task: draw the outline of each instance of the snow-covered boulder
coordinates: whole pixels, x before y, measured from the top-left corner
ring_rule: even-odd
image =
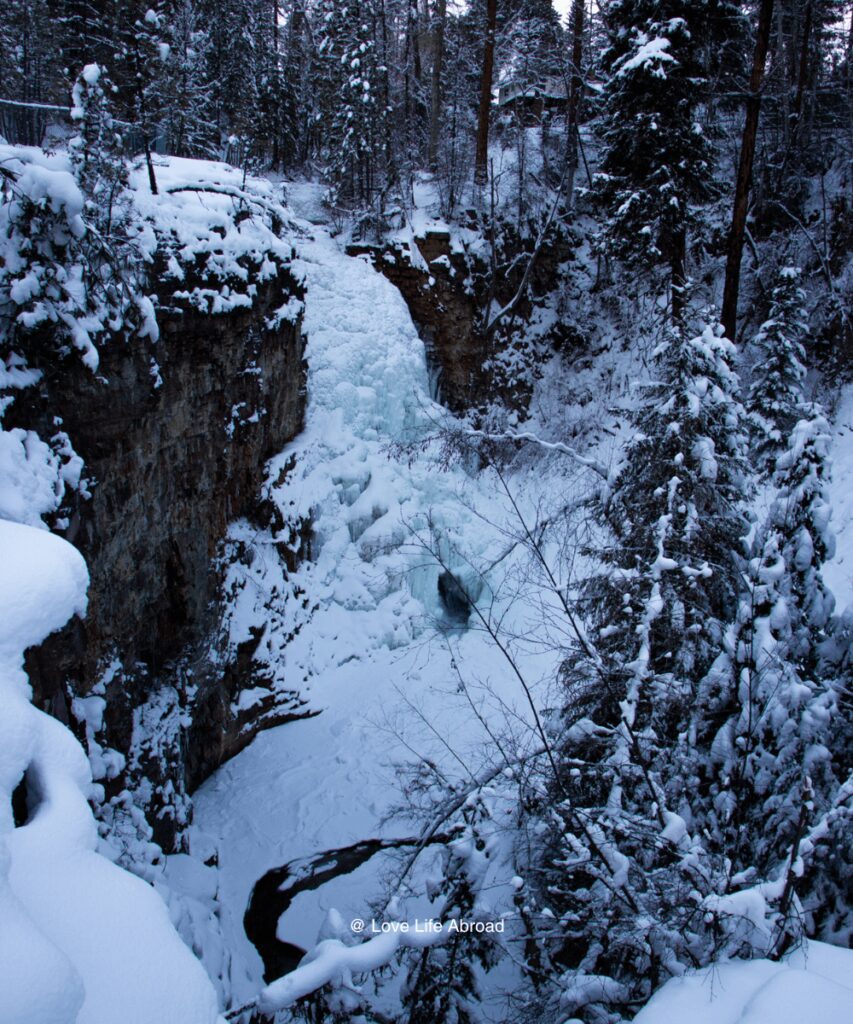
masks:
[[[212,1024],[218,1019],[215,993],[201,966],[174,932],[164,903],[153,889],[96,853],[97,832],[87,799],[92,783],[88,759],[69,729],[31,704],[29,683],[22,667],[24,651],[64,625],[71,616],[85,613],[88,574],[83,558],[70,544],[40,528],[0,520],[0,849],[0,1024],[106,1024],[119,1018],[127,1024]],[[27,813],[12,798],[23,779],[27,793]]]

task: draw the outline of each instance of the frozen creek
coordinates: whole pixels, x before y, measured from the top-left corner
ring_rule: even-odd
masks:
[[[431,757],[458,775],[460,762],[478,768],[484,732],[458,691],[457,667],[486,717],[496,725],[525,719],[523,702],[498,654],[481,631],[453,629],[445,618],[438,594],[439,564],[414,538],[413,529],[429,539],[452,569],[488,564],[507,542],[482,519],[500,517],[500,502],[488,474],[469,474],[460,466],[443,472],[435,446],[418,449],[411,458],[396,455],[389,445],[425,439],[447,414],[431,401],[423,346],[399,292],[364,260],[345,256],[323,227],[315,224],[300,245],[296,270],[305,276],[309,408],[304,433],[271,466],[270,480],[279,481],[282,467],[295,466],[272,491],[281,508],[312,518],[312,558],[295,575],[316,610],[294,639],[288,612],[269,611],[260,598],[281,582],[268,557],[272,537],[243,536],[255,553],[233,611],[232,636],[243,640],[248,625],[266,625],[265,650],[281,686],[299,686],[318,715],[265,732],[203,785],[195,797],[194,846],[217,851],[223,936],[231,957],[230,986],[234,1006],[252,998],[263,984],[264,964],[244,932],[243,919],[254,883],[272,869],[372,840],[392,840],[413,835],[412,821],[386,819],[400,800],[394,765],[417,756]],[[366,914],[368,900],[381,894],[381,877],[388,856],[380,852],[346,874],[333,874],[320,885],[302,887],[278,923],[278,938],[301,948],[313,946],[329,908],[337,908],[345,920]],[[317,221],[316,188],[308,185],[289,189],[296,214]],[[527,653],[533,678],[549,678],[553,654]],[[530,629],[523,602],[514,602],[512,615],[521,631]],[[488,599],[496,608],[502,601],[499,585],[490,578]]]

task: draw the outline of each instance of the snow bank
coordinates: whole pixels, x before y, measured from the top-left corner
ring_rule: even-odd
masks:
[[[810,941],[781,963],[764,960],[726,962],[671,980],[658,991],[635,1019],[636,1024],[791,1024],[819,1021],[823,1024],[844,1024],[853,1019],[853,952],[818,942]]]
[[[87,799],[92,780],[84,750],[66,727],[30,704],[30,688],[22,667],[24,651],[64,625],[73,614],[85,614],[88,574],[82,556],[68,543],[42,529],[0,519],[0,879],[0,1024],[106,1024],[119,1014],[126,1024],[211,1024],[218,1019],[213,990],[202,969],[171,927],[164,903],[150,887],[95,853],[97,833]],[[27,784],[27,822],[16,828],[11,796],[24,777]]]

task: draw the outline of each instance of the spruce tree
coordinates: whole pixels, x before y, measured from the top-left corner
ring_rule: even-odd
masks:
[[[194,0],[179,0],[172,11],[164,30],[164,42],[169,48],[168,59],[164,62],[161,96],[163,112],[163,128],[167,151],[173,155],[194,157],[218,155],[218,128],[211,96],[211,84],[208,79],[211,43],[209,31]]]
[[[810,830],[831,811],[847,769],[833,739],[845,733],[842,691],[835,671],[828,671],[819,654],[826,647],[834,600],[823,580],[820,567],[834,553],[834,539],[829,528],[828,473],[829,426],[818,407],[802,404],[786,450],[778,458],[773,479],[778,491],[766,521],[758,531],[747,571],[738,620],[713,675],[734,708],[715,738],[713,755],[718,774],[711,787],[715,821],[714,834],[719,837],[733,876],[784,880],[789,894],[776,896],[777,933],[771,945],[777,951],[806,932],[814,934],[813,911],[821,906],[816,891],[834,882],[843,889],[843,870],[816,870],[816,862],[827,861],[826,834],[809,844],[808,859],[799,847]],[[803,860],[797,879],[786,860]]]
[[[702,122],[701,106],[708,90],[706,48],[718,46],[736,21],[737,5],[727,0],[611,0],[602,7],[610,45],[601,59],[607,74],[604,92],[603,151],[594,191],[607,217],[599,239],[603,250],[637,269],[663,264],[668,268],[674,314],[680,314],[687,275],[688,233],[699,225],[701,208],[719,193],[714,178],[714,146]]]
[[[771,469],[776,456],[781,452],[792,429],[799,418],[805,374],[803,341],[807,332],[808,322],[804,306],[805,294],[800,285],[800,272],[798,268],[786,267],[780,271],[777,285],[773,291],[769,317],[761,326],[754,340],[755,362],[748,397],[748,404],[756,429],[756,454],[759,467],[764,471]]]
[[[356,0],[343,4],[324,0],[319,6],[318,52],[320,57],[318,72],[327,101],[324,112],[329,121],[325,128],[324,150],[339,202],[370,205],[384,185],[383,175],[389,155],[387,144],[386,122],[388,111],[383,98],[382,78],[388,71],[378,58],[376,33],[379,17],[374,0]]]
[[[77,131],[68,144],[76,178],[86,199],[89,216],[108,238],[115,224],[114,208],[127,184],[128,176],[122,136],[113,116],[114,87],[102,69],[95,63],[83,69],[72,91],[72,106],[71,115]]]
[[[741,504],[746,488],[744,413],[738,399],[738,380],[730,365],[733,349],[718,327],[705,326],[697,336],[674,328],[656,353],[651,382],[641,396],[619,470],[608,493],[596,503],[596,518],[610,543],[597,553],[603,568],[583,585],[579,607],[587,624],[565,664],[565,727],[560,739],[560,775],[552,786],[551,841],[544,858],[552,864],[541,900],[561,913],[562,945],[552,946],[551,955],[568,966],[564,1008],[628,1006],[684,967],[713,958],[715,937],[703,928],[699,894],[712,893],[724,884],[723,859],[706,848],[706,794],[709,772],[714,694],[703,685],[737,609],[742,542],[748,526]]]

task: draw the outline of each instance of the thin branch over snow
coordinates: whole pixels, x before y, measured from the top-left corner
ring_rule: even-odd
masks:
[[[504,432],[500,433],[491,433],[474,429],[466,429],[465,433],[469,436],[482,438],[486,440],[501,441],[529,442],[550,451],[556,451],[567,455],[580,465],[593,471],[605,481],[609,480],[609,474],[606,467],[596,460],[582,455],[573,448],[561,442],[551,442],[543,440],[531,432],[513,433]]]
[[[501,320],[515,308],[524,296],[531,273],[536,260],[543,247],[547,234],[554,220],[562,196],[566,175],[565,170],[556,192],[556,196],[545,223],[540,232],[528,261],[517,291],[507,304],[498,311],[487,324],[485,331],[487,338],[492,334]]]

